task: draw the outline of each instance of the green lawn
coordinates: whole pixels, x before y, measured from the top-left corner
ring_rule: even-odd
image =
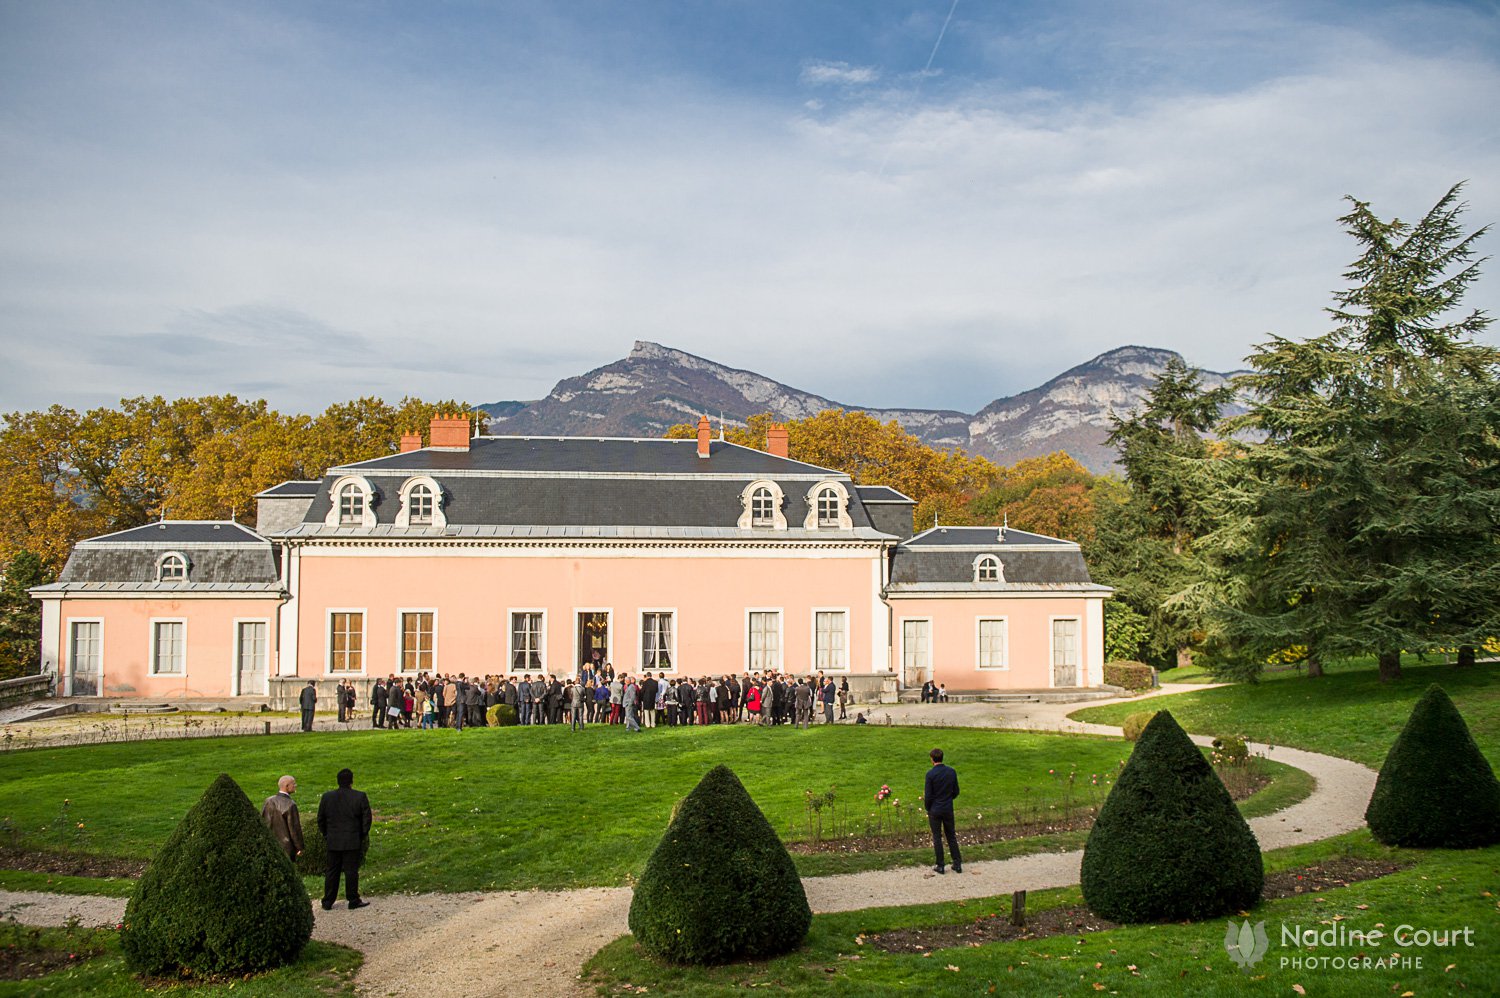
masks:
[[[987,821],[1011,808],[1059,800],[1098,801],[1131,746],[1119,740],[964,729],[928,730],[846,725],[825,729],[662,729],[638,735],[601,725],[576,735],[565,728],[369,731],[159,741],[0,753],[0,810],[27,845],[147,859],[219,771],[230,773],[258,805],[283,772],[298,776],[302,808],[310,812],[340,766],[350,765],[378,815],[363,879],[372,891],[509,889],[623,884],[639,872],[666,825],[672,806],[717,762],[730,764],[782,835],[805,814],[804,790],[822,792],[836,784],[841,804],[857,824],[875,809],[874,793],[886,783],[908,811],[917,806],[929,748],[941,744],[963,777],[961,823],[988,809]]]
[[[102,998],[130,998],[166,992],[175,995],[210,996],[248,996],[258,998],[326,998],[330,995],[353,994],[352,980],[364,957],[352,948],[311,941],[296,964],[248,979],[236,979],[219,984],[195,986],[154,983],[148,986],[136,979],[127,967],[118,945],[118,936],[113,929],[53,930],[42,932],[40,942],[72,951],[102,949],[102,953],[40,978],[22,981],[0,981],[0,998],[58,995],[87,995]]]
[[[1418,664],[1409,660],[1403,664],[1403,679],[1392,684],[1381,684],[1373,667],[1356,664],[1332,667],[1328,674],[1316,680],[1281,672],[1261,683],[1229,686],[1155,698],[1148,701],[1087,708],[1070,715],[1076,720],[1117,725],[1132,711],[1168,709],[1189,732],[1214,735],[1238,732],[1265,743],[1313,750],[1352,759],[1378,768],[1405,722],[1413,704],[1432,682],[1442,685],[1463,714],[1479,746],[1493,764],[1500,764],[1500,664],[1483,664],[1464,669],[1442,664]]]
[[[1294,984],[1313,996],[1467,994],[1494,994],[1500,970],[1496,895],[1500,895],[1500,847],[1466,852],[1388,850],[1361,831],[1320,843],[1267,853],[1267,870],[1291,868],[1347,853],[1416,863],[1410,870],[1310,896],[1264,902],[1248,917],[1265,921],[1271,951],[1249,972],[1237,969],[1224,951],[1225,921],[1137,926],[1093,933],[936,950],[929,956],[884,953],[858,937],[893,929],[957,924],[1008,909],[1009,897],[815,916],[806,946],[777,960],[712,968],[685,968],[662,965],[641,953],[629,935],[603,948],[585,968],[601,994],[619,994],[625,987],[673,996],[716,996],[758,989],[819,995],[1134,994],[1191,994],[1197,996],[1275,996],[1295,994]],[[1421,927],[1473,926],[1476,946],[1456,949],[1400,948],[1403,957],[1422,959],[1421,970],[1296,969],[1281,964],[1282,958],[1355,955],[1359,947],[1307,950],[1281,946],[1281,923],[1322,930],[1336,923],[1366,932],[1382,922],[1388,932],[1403,924]],[[1035,893],[1028,898],[1029,912],[1082,901],[1078,888]],[[1397,950],[1388,941],[1372,957]]]

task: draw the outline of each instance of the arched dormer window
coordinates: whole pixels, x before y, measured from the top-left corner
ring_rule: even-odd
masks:
[[[164,583],[178,583],[187,581],[189,565],[186,556],[178,552],[168,552],[159,558],[157,564],[157,581]]]
[[[332,485],[330,508],[325,520],[326,526],[355,526],[369,528],[377,524],[374,510],[375,492],[368,480],[360,476],[350,475],[338,480]]]
[[[1003,566],[999,558],[992,554],[982,554],[974,561],[975,583],[997,583],[1004,582]]]
[[[741,493],[742,511],[737,524],[740,529],[764,529],[787,530],[787,522],[782,509],[784,498],[781,488],[774,482],[763,480],[750,483]]]
[[[417,476],[407,480],[403,485],[400,492],[401,507],[396,516],[395,527],[446,527],[446,517],[443,509],[444,493],[436,481],[427,476]]]
[[[848,511],[849,497],[847,488],[840,482],[817,482],[807,493],[807,503],[808,511],[803,524],[804,529],[852,529],[853,525]]]

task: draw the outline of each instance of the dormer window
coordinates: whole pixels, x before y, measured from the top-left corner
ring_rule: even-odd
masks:
[[[975,581],[979,583],[996,583],[1003,582],[1003,567],[998,557],[994,555],[982,555],[975,561]]]
[[[814,484],[806,494],[807,513],[802,527],[808,530],[853,529],[853,523],[849,513],[849,492],[845,484],[837,481],[825,481]]]
[[[330,491],[330,507],[324,521],[326,527],[359,527],[370,528],[376,525],[374,510],[376,495],[373,487],[368,480],[361,476],[350,475],[341,478],[332,484]]]
[[[444,493],[442,487],[431,477],[423,475],[407,479],[400,489],[400,506],[395,519],[395,527],[443,528],[448,525],[444,511]]]
[[[751,527],[769,527],[774,526],[774,498],[770,490],[765,487],[760,487],[753,492],[751,498]]]
[[[338,498],[339,520],[340,525],[362,525],[365,511],[365,496],[355,487],[351,485],[341,490]]]
[[[841,504],[838,494],[830,488],[825,488],[818,493],[816,502],[818,527],[837,527],[839,522],[839,516]]]
[[[186,582],[188,578],[188,564],[185,556],[176,552],[171,552],[164,555],[159,559],[157,567],[157,581],[164,583],[177,583]]]

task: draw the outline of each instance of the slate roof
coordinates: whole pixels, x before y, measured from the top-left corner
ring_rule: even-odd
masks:
[[[887,502],[898,502],[915,504],[915,501],[891,487],[876,485],[857,485],[856,490],[863,501],[880,503]]]
[[[873,525],[859,493],[847,475],[721,441],[713,441],[710,458],[698,458],[696,441],[494,437],[474,439],[470,452],[424,449],[330,469],[300,524],[285,536],[627,536],[845,540],[891,539]],[[413,475],[428,475],[443,489],[442,510],[449,527],[395,529],[402,484]],[[348,473],[363,476],[375,490],[375,529],[325,526],[335,483]],[[738,530],[744,488],[759,480],[774,481],[782,491],[787,531]],[[850,530],[803,531],[809,489],[823,481],[837,481],[849,490]]]
[[[904,542],[904,546],[935,547],[994,547],[998,548],[1038,545],[1078,548],[1075,542],[1005,527],[1002,540],[1001,528],[990,526],[977,527],[963,526],[937,526],[926,530]]]
[[[1002,541],[998,527],[935,527],[898,545],[893,552],[888,593],[995,593],[1065,590],[1107,593],[1113,590],[1093,583],[1077,543],[1008,528]],[[986,553],[992,553],[1001,561],[1003,582],[975,582],[975,560]]]
[[[56,584],[37,588],[41,592],[122,591],[165,592],[226,591],[273,591],[279,588],[279,577],[272,543],[243,525],[226,521],[165,521],[78,542]],[[184,583],[158,583],[158,561],[167,552],[180,552],[188,562],[188,580]]]
[[[290,480],[266,489],[256,494],[254,498],[303,498],[315,496],[320,484],[320,480]]]

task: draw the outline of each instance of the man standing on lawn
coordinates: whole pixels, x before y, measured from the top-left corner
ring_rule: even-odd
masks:
[[[337,774],[338,789],[323,793],[320,800],[316,823],[326,842],[327,860],[322,908],[330,911],[338,894],[340,873],[344,880],[345,897],[351,910],[365,907],[369,903],[361,899],[358,888],[358,871],[362,847],[372,825],[372,811],[366,794],[352,789],[353,775],[351,769],[343,768]]]
[[[301,712],[302,731],[307,732],[312,731],[317,697],[315,681],[310,679],[299,695],[299,704]]]
[[[304,844],[298,808],[292,797],[296,789],[296,779],[289,775],[283,775],[278,782],[278,792],[265,800],[261,814],[263,820],[280,846],[293,861],[303,852]]]
[[[930,828],[932,832],[936,864],[934,871],[939,874],[945,874],[943,840],[945,836],[952,857],[952,867],[957,874],[962,872],[961,858],[956,836],[953,802],[960,792],[955,769],[943,764],[944,754],[942,749],[935,748],[930,752],[931,766],[926,775],[923,802],[928,814]]]

